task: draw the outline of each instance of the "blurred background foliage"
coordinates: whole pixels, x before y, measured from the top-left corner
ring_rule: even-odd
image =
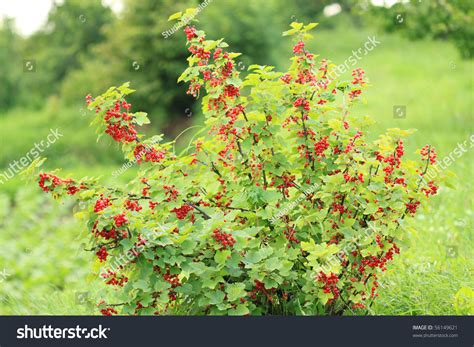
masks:
[[[124,184],[136,173],[134,166],[116,178],[111,174],[124,163],[116,144],[106,138],[96,143],[96,136],[88,124],[91,118],[85,111],[84,98],[88,93],[95,95],[114,85],[129,81],[137,92],[130,97],[134,109],[148,112],[152,121],[143,131],[148,134],[163,133],[172,140],[184,129],[201,124],[200,104],[186,94],[187,86],[175,83],[186,65],[187,51],[182,30],[174,32],[173,23],[167,21],[169,14],[199,5],[199,0],[122,0],[123,8],[118,14],[97,0],[63,0],[54,4],[43,27],[28,37],[17,34],[13,19],[0,20],[0,175],[8,170],[11,163],[21,158],[52,129],[58,129],[63,136],[40,155],[48,157],[46,168],[64,167],[63,176],[102,176],[101,180],[110,185]],[[467,141],[472,133],[473,87],[473,0],[406,1],[389,6],[377,6],[370,0],[210,0],[196,18],[210,38],[224,38],[233,51],[244,53],[238,60],[238,67],[244,75],[250,64],[273,65],[282,71],[288,66],[291,55],[291,41],[281,35],[292,21],[320,23],[309,46],[317,54],[340,65],[371,37],[375,36],[381,43],[353,67],[364,67],[373,86],[366,95],[368,103],[357,108],[357,113],[371,115],[377,122],[371,134],[376,135],[390,127],[415,128],[419,130],[407,146],[408,155],[429,142],[438,149],[440,158],[447,155],[460,143]],[[94,305],[102,294],[101,286],[88,277],[93,256],[83,250],[81,235],[85,226],[71,217],[74,206],[71,202],[60,205],[43,195],[33,182],[26,183],[16,176],[0,185],[0,274],[4,269],[8,274],[7,278],[0,277],[0,314],[71,314],[96,313]],[[473,151],[469,150],[449,168],[458,175],[463,189],[452,190],[442,189],[430,211],[420,216],[406,235],[402,259],[398,260],[381,281],[385,285],[373,313],[380,314],[474,314],[472,273],[473,215],[472,197]],[[397,118],[392,110],[398,104],[406,107],[406,117]],[[181,145],[186,145],[190,136],[180,136]],[[87,292],[86,303],[76,297]],[[26,62],[32,63],[33,69],[27,70]]]
[[[413,40],[417,39],[428,38],[452,41],[455,45],[463,58],[472,59],[474,55],[474,2],[470,0],[432,0],[428,1],[413,1],[407,4],[396,4],[389,9],[373,7],[374,18],[378,18],[385,29],[390,32],[400,31],[409,38]],[[399,25],[405,22],[407,22],[403,25]]]

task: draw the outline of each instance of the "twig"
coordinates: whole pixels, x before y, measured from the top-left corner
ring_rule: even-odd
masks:
[[[202,215],[204,219],[208,220],[212,218],[206,213],[202,210],[192,203],[188,201],[183,199],[184,202],[195,209]]]

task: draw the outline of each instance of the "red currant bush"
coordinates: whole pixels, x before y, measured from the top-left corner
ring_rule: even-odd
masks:
[[[251,65],[244,79],[236,67],[235,59],[239,54],[228,51],[226,42],[207,39],[205,33],[191,25],[185,27],[190,65],[177,80],[189,83],[189,93],[201,99],[207,134],[196,139],[180,155],[174,152],[172,143],[163,143],[160,135],[148,139],[136,132],[138,127],[148,122],[146,113],[134,111],[125,98],[132,92],[128,84],[111,88],[99,97],[87,96],[88,108],[96,113],[93,123],[101,134],[107,134],[120,143],[126,159],[140,165],[141,172],[126,187],[107,187],[92,179],[62,179],[52,174],[40,173],[39,184],[44,191],[58,197],[70,195],[79,200],[90,234],[91,248],[96,255],[100,278],[115,291],[113,302],[100,302],[102,314],[222,314],[227,315],[294,314],[364,314],[377,297],[379,276],[400,252],[397,243],[404,233],[402,221],[416,214],[420,206],[438,191],[437,182],[424,182],[423,175],[436,161],[435,149],[428,145],[420,151],[418,161],[405,159],[405,143],[410,131],[391,129],[374,141],[366,139],[371,119],[353,114],[353,106],[361,101],[368,82],[363,70],[355,69],[349,82],[334,78],[334,65],[308,51],[306,43],[315,24],[292,23],[292,28],[284,34],[296,37],[290,69],[282,74],[270,66]],[[187,23],[194,10],[171,17]]]

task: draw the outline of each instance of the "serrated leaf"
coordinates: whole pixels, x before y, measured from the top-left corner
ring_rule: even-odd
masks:
[[[243,304],[239,304],[235,309],[230,309],[228,312],[229,315],[234,316],[239,316],[246,315],[250,313],[249,309],[244,305]]]
[[[228,250],[223,250],[221,251],[217,251],[214,257],[214,260],[219,264],[225,264],[226,261],[229,256],[230,256],[231,252]]]
[[[224,292],[220,291],[209,291],[205,294],[206,296],[206,297],[210,299],[209,302],[210,304],[215,305],[219,304],[223,302],[225,296]]]
[[[133,283],[133,287],[137,289],[140,289],[144,291],[148,291],[149,287],[150,288],[149,284],[147,280],[139,279],[141,280],[138,280]]]
[[[229,284],[226,289],[228,301],[234,301],[239,299],[245,296],[246,294],[245,288],[245,284],[241,283],[235,283],[233,284]]]
[[[296,29],[289,29],[291,30],[284,31],[282,34],[282,36],[289,36],[293,35],[299,31]]]
[[[289,25],[293,28],[297,30],[301,30],[303,26],[303,23],[295,22],[293,22]]]
[[[379,206],[378,208],[377,204],[373,203],[369,203],[366,208],[364,212],[364,214],[368,215],[373,214],[378,211]]]
[[[143,112],[136,112],[134,115],[134,119],[135,123],[139,125],[140,126],[144,124],[149,124],[150,122],[150,121],[147,116],[147,113]]]
[[[305,31],[311,30],[312,29],[316,27],[319,23],[309,23],[308,25],[304,26]]]
[[[180,19],[182,15],[182,12],[177,12],[169,16],[168,21],[174,20],[176,19]]]

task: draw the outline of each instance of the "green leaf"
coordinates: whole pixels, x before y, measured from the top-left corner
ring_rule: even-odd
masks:
[[[296,29],[289,29],[291,30],[284,31],[282,34],[282,36],[289,36],[293,35],[299,31]]]
[[[214,257],[214,260],[219,264],[225,264],[226,261],[228,257],[230,257],[231,252],[228,250],[223,250],[221,251],[217,251]]]
[[[35,174],[35,169],[41,167],[43,163],[48,159],[40,157],[39,157],[34,160],[33,160],[29,166],[22,171],[21,170],[20,176],[22,176],[26,177],[31,176]]]
[[[267,259],[265,262],[265,267],[268,269],[266,270],[273,271],[279,269],[282,267],[282,264],[280,259],[276,257],[274,257]]]
[[[454,297],[454,308],[457,314],[462,315],[474,315],[474,292],[471,288],[467,287],[461,287]]]
[[[377,204],[373,203],[369,203],[366,208],[364,212],[364,214],[368,215],[373,214],[378,211],[378,207]]]
[[[293,28],[297,30],[301,30],[303,26],[303,23],[295,22],[293,22],[289,25]]]
[[[309,242],[301,242],[301,246],[302,250],[309,252],[315,251],[314,250],[316,245],[314,240],[312,239],[310,239]]]
[[[159,292],[165,290],[166,290],[171,287],[170,283],[164,280],[160,279],[158,279],[154,285],[153,287],[155,291]]]
[[[245,284],[241,283],[233,283],[235,284],[230,284],[228,285],[226,290],[227,294],[227,297],[229,301],[234,301],[239,299],[245,296],[246,294],[245,288]]]
[[[337,119],[333,118],[335,119],[332,119],[328,120],[328,126],[335,130],[341,130],[343,124],[341,120]]]
[[[182,15],[182,12],[177,12],[169,16],[168,21],[171,21],[176,19],[180,19]]]
[[[130,84],[130,82],[126,82],[119,87],[117,89],[121,94],[126,95],[130,94],[136,91],[134,90],[129,88]]]
[[[230,309],[228,312],[229,315],[234,316],[240,316],[245,315],[250,313],[249,309],[243,304],[239,304],[235,309]]]
[[[329,300],[330,299],[331,299],[335,296],[331,293],[325,293],[321,291],[322,292],[318,293],[318,297],[321,301],[324,306]]]
[[[216,48],[222,41],[222,39],[218,40],[213,40],[205,41],[204,44],[204,50],[206,51],[210,51]]]
[[[308,31],[314,28],[319,24],[317,23],[310,23],[303,28],[305,29],[303,30]]]
[[[193,240],[186,240],[181,244],[182,250],[182,254],[186,255],[190,255],[194,253],[197,242]]]
[[[249,66],[248,69],[249,71],[254,70],[261,69],[262,67],[261,65],[253,64]]]
[[[193,293],[193,288],[191,284],[187,283],[185,284],[180,286],[175,289],[175,290],[177,293],[181,293],[187,295],[189,295]]]
[[[280,275],[285,276],[289,276],[291,272],[293,266],[293,262],[288,260],[286,260],[282,262],[281,267],[279,273]]]
[[[233,53],[229,53],[229,57],[232,59],[233,59],[241,55],[243,53],[239,53],[231,52]]]
[[[210,299],[209,302],[210,304],[215,305],[219,304],[223,302],[225,296],[224,292],[220,291],[209,291],[205,294],[206,296],[206,297]]]
[[[149,287],[150,288],[149,284],[147,280],[139,279],[141,280],[138,280],[133,283],[133,287],[137,289],[140,289],[144,291],[148,291]]]
[[[150,121],[147,116],[147,113],[143,112],[136,112],[134,115],[134,119],[135,123],[139,125],[140,126],[144,124],[149,124],[150,122]]]

